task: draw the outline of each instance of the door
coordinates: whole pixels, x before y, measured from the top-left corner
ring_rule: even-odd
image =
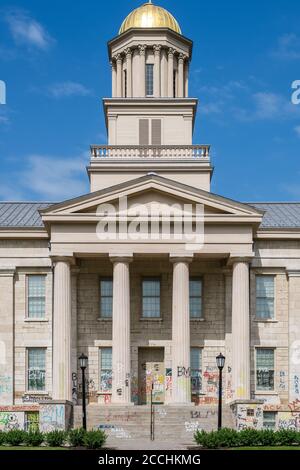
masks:
[[[158,404],[163,404],[165,397],[165,377],[164,354],[164,348],[139,348],[139,404],[150,404],[152,384],[153,384],[153,403]]]

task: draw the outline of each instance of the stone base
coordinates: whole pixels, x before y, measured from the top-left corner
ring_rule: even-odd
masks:
[[[263,429],[263,400],[246,400],[234,400],[230,405],[233,415],[235,422],[235,426],[237,430],[241,430],[249,428],[252,429]]]
[[[40,403],[40,414],[39,412],[40,430],[43,432],[48,432],[56,430],[69,430],[73,425],[73,403],[69,401],[54,401],[44,401]]]

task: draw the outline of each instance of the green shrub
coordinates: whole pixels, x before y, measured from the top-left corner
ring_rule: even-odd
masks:
[[[84,446],[84,440],[86,432],[83,428],[79,428],[81,429],[74,429],[70,431],[69,430],[68,437],[69,441],[72,447],[80,447]]]
[[[227,428],[223,428],[217,432],[218,435],[219,447],[235,447],[239,445],[239,433],[235,430]]]
[[[0,431],[0,446],[4,444],[6,441],[6,433],[2,431]]]
[[[25,443],[26,437],[26,432],[22,430],[16,429],[15,430],[11,430],[6,433],[5,440],[6,443],[12,446],[18,446],[24,443]]]
[[[244,429],[240,431],[238,436],[239,446],[256,446],[260,445],[260,436],[259,438],[260,431],[258,431],[254,429],[248,428],[249,429]]]
[[[26,445],[36,447],[40,446],[43,443],[44,439],[44,435],[38,430],[34,431],[30,431],[26,433],[25,440]]]
[[[56,430],[46,433],[45,438],[46,442],[49,447],[59,447],[63,446],[64,443],[66,438],[66,433],[63,431]]]
[[[264,446],[275,446],[276,444],[276,436],[274,431],[270,429],[267,429],[259,431],[258,430],[259,434],[260,444]]]
[[[288,430],[282,429],[275,433],[275,438],[277,446],[278,445],[284,446],[293,445],[296,441],[297,443],[297,432],[293,430]]]
[[[96,430],[92,431],[87,431],[84,436],[84,445],[89,449],[98,449],[102,447],[106,441],[107,437],[105,433],[103,431],[99,430]]]

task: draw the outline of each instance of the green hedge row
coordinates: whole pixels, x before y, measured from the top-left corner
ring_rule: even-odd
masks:
[[[251,447],[266,446],[285,446],[300,445],[300,432],[289,430],[281,430],[277,431],[269,430],[261,430],[247,429],[239,431],[224,428],[219,431],[206,432],[204,431],[198,431],[194,434],[194,438],[197,444],[204,448],[212,449],[215,448]]]
[[[23,445],[35,447],[43,445],[50,447],[60,447],[68,445],[72,447],[85,447],[89,449],[98,449],[102,447],[106,441],[107,437],[105,433],[101,430],[87,431],[83,429],[74,429],[67,432],[57,430],[52,432],[44,433],[37,430],[35,431],[28,432],[21,430],[0,431],[0,446],[6,445],[11,446],[19,446]]]

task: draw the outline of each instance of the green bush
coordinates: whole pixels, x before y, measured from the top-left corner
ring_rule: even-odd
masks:
[[[69,441],[72,447],[80,447],[84,446],[84,440],[86,432],[83,428],[79,428],[81,429],[74,429],[69,431],[68,436]]]
[[[63,431],[55,430],[47,433],[46,432],[45,438],[46,442],[49,447],[62,447],[66,439],[66,433]]]
[[[16,429],[15,430],[11,430],[7,432],[6,431],[5,442],[6,443],[12,446],[18,446],[24,443],[25,443],[26,437],[26,432],[22,430]]]
[[[6,441],[6,433],[2,431],[0,431],[0,446],[4,444]]]
[[[293,430],[288,430],[282,429],[275,433],[275,440],[277,445],[286,446],[292,445],[296,442],[297,442],[297,432]]]
[[[44,435],[38,430],[34,431],[30,431],[26,433],[25,440],[26,445],[34,447],[38,447],[39,446],[43,443],[44,439]]]
[[[106,435],[103,431],[99,430],[96,430],[92,431],[87,431],[84,436],[84,445],[89,449],[98,449],[102,447],[106,441],[107,436]]]
[[[276,445],[276,436],[274,431],[270,429],[264,429],[266,430],[257,431],[259,432],[260,444],[263,446],[272,446]]]
[[[254,429],[248,428],[240,431],[238,435],[239,446],[259,446],[260,444],[260,438],[259,436],[260,432]]]

